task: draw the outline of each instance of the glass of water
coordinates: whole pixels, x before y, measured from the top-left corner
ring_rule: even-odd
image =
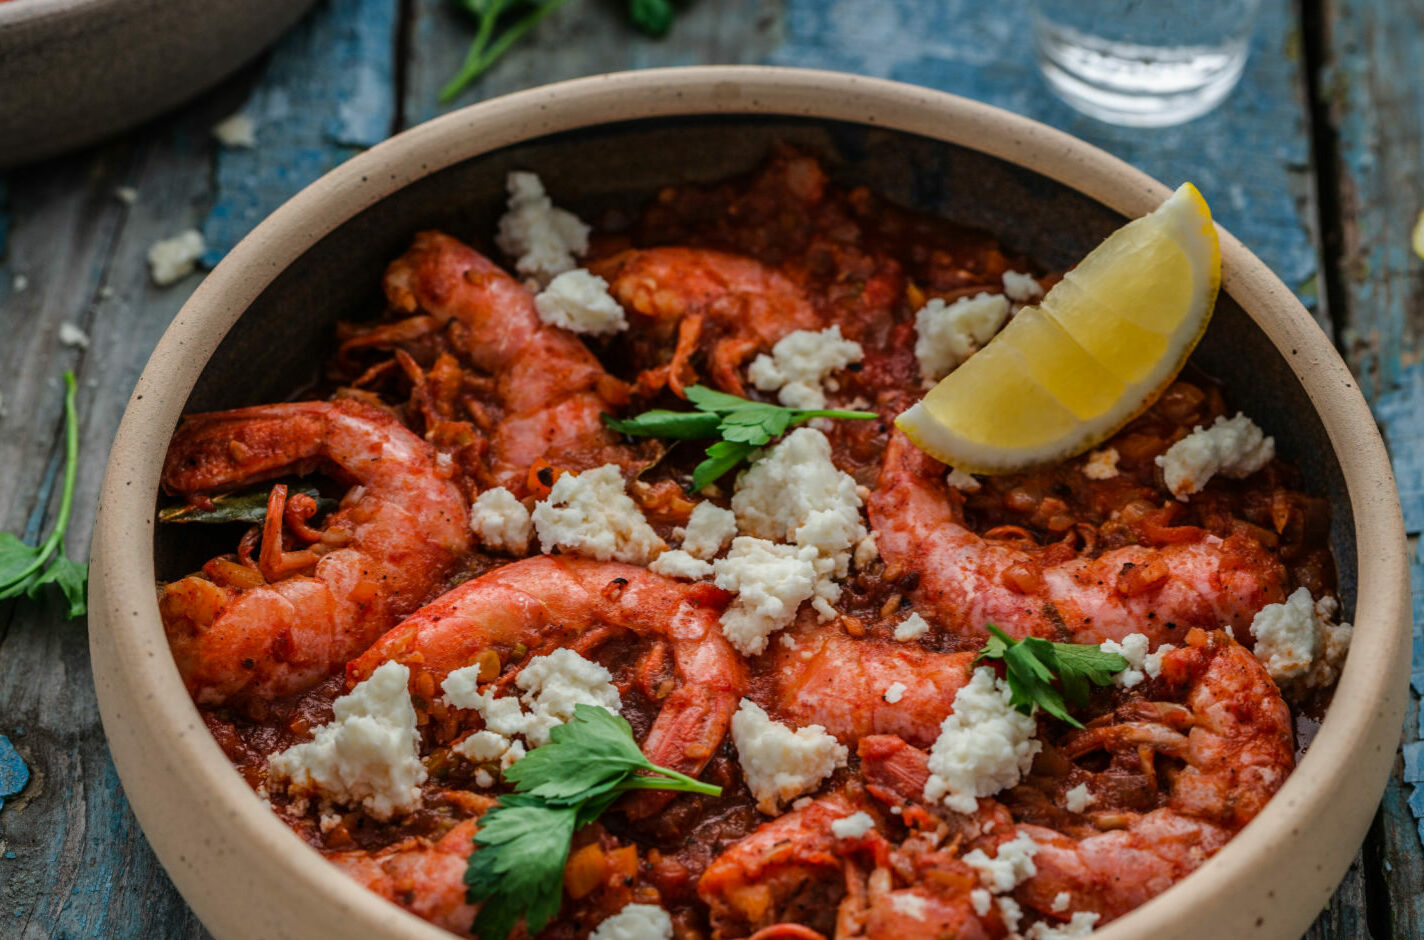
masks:
[[[1037,60],[1052,90],[1072,106],[1093,117],[1121,125],[1152,127],[1181,123],[1204,114],[1224,99],[1243,74],[1259,0],[1032,0],[1033,31]]]

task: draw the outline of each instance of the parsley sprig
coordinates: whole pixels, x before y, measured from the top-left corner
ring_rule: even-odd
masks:
[[[820,409],[812,410],[796,409],[742,398],[694,384],[683,391],[697,410],[688,412],[654,409],[628,419],[617,419],[605,414],[604,421],[610,427],[623,434],[674,439],[703,439],[717,437],[722,438],[708,447],[705,459],[694,470],[690,490],[696,492],[742,463],[757,449],[767,444],[793,426],[814,418],[871,419],[879,417],[873,412]]]
[[[64,551],[64,539],[72,508],[77,471],[78,439],[78,419],[75,405],[76,381],[73,372],[65,371],[66,456],[60,508],[53,528],[48,537],[38,545],[30,546],[12,533],[0,532],[0,601],[25,595],[32,600],[37,599],[45,585],[53,584],[59,588],[68,602],[67,617],[74,618],[86,614],[87,565],[71,560]]]
[[[1030,714],[1035,704],[1051,715],[1079,728],[1084,726],[1068,713],[1065,702],[1082,707],[1089,702],[1090,684],[1104,686],[1111,684],[1115,675],[1128,667],[1128,661],[1121,654],[1105,652],[1095,645],[1059,643],[1032,636],[1016,641],[997,627],[989,625],[990,638],[975,661],[994,659],[1004,661],[1011,695],[1010,704],[1023,714]]]
[[[496,805],[482,816],[474,840],[478,849],[471,855],[465,876],[468,901],[481,904],[473,930],[483,940],[504,940],[522,915],[531,935],[538,933],[558,912],[562,899],[564,870],[574,832],[598,818],[624,791],[654,789],[721,795],[721,788],[649,762],[637,746],[628,722],[600,707],[577,705],[572,722],[551,729],[552,743],[534,749],[504,772],[505,779],[515,785],[515,793],[502,795]]]

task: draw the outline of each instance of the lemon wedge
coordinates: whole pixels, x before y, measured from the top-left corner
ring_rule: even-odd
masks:
[[[986,474],[1013,472],[1065,459],[1097,445],[1147,408],[1174,378],[1207,328],[1220,284],[1220,249],[1207,204],[1194,185],[1184,184],[1155,211],[1118,229],[1054,285],[1038,305],[1024,307],[999,333],[895,421],[918,447],[945,463],[965,471]]]

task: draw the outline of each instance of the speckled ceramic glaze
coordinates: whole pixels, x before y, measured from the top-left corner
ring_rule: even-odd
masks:
[[[189,700],[169,653],[155,603],[154,578],[182,575],[215,550],[153,526],[161,460],[180,413],[282,398],[328,354],[334,320],[374,309],[383,267],[421,227],[441,227],[486,246],[503,203],[503,175],[513,167],[538,171],[559,203],[592,218],[602,207],[636,205],[664,183],[715,179],[756,166],[775,140],[790,141],[818,153],[838,179],[863,183],[899,202],[984,227],[1049,268],[1068,266],[1119,224],[1158,205],[1169,189],[1106,154],[1059,132],[993,108],[914,87],[836,74],[760,68],[699,68],[618,74],[536,89],[471,107],[404,133],[334,170],[272,214],[211,273],[177,317],[140,379],[117,437],[105,481],[93,549],[91,644],[102,715],[125,790],[160,859],[205,924],[219,937],[434,937],[447,936],[347,879],[280,822],[232,769]],[[1308,754],[1266,810],[1205,866],[1166,893],[1096,934],[1102,938],[1297,937],[1320,911],[1364,837],[1395,752],[1406,699],[1409,625],[1404,533],[1393,480],[1378,432],[1346,366],[1291,292],[1236,240],[1222,233],[1224,289],[1215,319],[1193,362],[1226,383],[1228,394],[1277,438],[1279,449],[1334,506],[1333,542],[1347,614],[1358,628],[1333,705]]]
[[[313,4],[311,0],[13,0],[0,4],[0,168],[56,154],[102,138],[154,116],[210,87],[259,53]]]

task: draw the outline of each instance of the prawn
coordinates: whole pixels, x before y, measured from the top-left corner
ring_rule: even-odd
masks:
[[[202,571],[161,587],[159,605],[173,655],[190,693],[199,702],[217,704],[250,698],[267,699],[308,689],[366,647],[435,591],[470,542],[465,499],[431,447],[384,410],[352,401],[280,403],[187,417],[175,434],[165,462],[162,485],[170,492],[201,502],[211,492],[318,467],[355,484],[319,532],[306,525],[317,505],[306,496],[287,498],[285,486],[274,487],[268,503],[259,558],[247,565],[223,556],[208,562]],[[283,549],[284,524],[306,546],[292,552]]]
[[[769,348],[792,331],[819,328],[822,320],[800,287],[784,275],[752,258],[709,249],[685,247],[661,247],[625,251],[589,265],[590,270],[608,280],[610,292],[633,316],[638,326],[633,343],[639,345],[647,338],[660,350],[676,337],[671,358],[666,364],[643,370],[635,386],[641,395],[650,395],[666,387],[682,398],[684,387],[697,379],[692,359],[702,346],[708,346],[709,370],[714,382],[725,391],[744,396],[744,387],[737,369],[753,352]]]
[[[503,411],[491,435],[487,468],[495,481],[518,495],[525,495],[530,468],[543,458],[556,455],[562,466],[582,470],[608,463],[629,464],[629,454],[600,418],[628,401],[628,387],[609,374],[575,334],[540,321],[531,292],[483,255],[449,235],[430,230],[417,234],[410,249],[388,266],[383,284],[390,306],[410,316],[423,311],[433,329],[455,321],[464,332],[463,348],[475,367],[494,376],[494,396]]]
[[[464,878],[477,827],[477,819],[466,819],[457,824],[435,842],[419,837],[411,837],[373,852],[356,850],[326,853],[329,861],[359,883],[390,901],[435,924],[460,935],[468,935],[478,909],[467,901]]]
[[[877,488],[867,503],[881,555],[888,565],[919,574],[915,598],[943,629],[968,637],[983,637],[990,623],[1017,637],[1028,635],[1095,644],[1136,632],[1146,634],[1154,645],[1180,642],[1193,627],[1212,629],[1224,624],[1246,632],[1257,610],[1285,599],[1285,571],[1279,560],[1250,538],[1236,534],[1224,539],[1201,531],[1199,538],[1158,547],[1131,545],[1105,552],[1096,558],[1077,557],[1055,564],[1043,563],[1032,553],[970,532],[946,488],[938,480],[945,468],[919,450],[898,430],[888,444]]]
[[[435,690],[453,670],[495,658],[500,663],[566,646],[585,654],[617,634],[628,632],[656,641],[637,667],[646,696],[662,702],[641,749],[652,762],[697,777],[723,740],[746,684],[743,662],[722,635],[718,620],[729,595],[708,583],[687,583],[661,577],[642,567],[563,556],[538,556],[509,564],[455,588],[390,630],[347,668],[348,685],[356,684],[389,659],[409,666],[412,690]],[[668,794],[638,794],[637,807],[653,807]],[[671,688],[661,679],[669,653],[673,674]],[[497,681],[512,682],[512,672]]]

